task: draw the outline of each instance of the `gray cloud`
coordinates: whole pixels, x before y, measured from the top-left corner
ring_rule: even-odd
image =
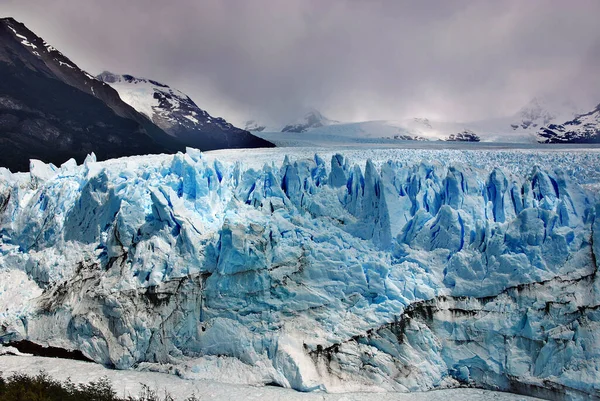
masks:
[[[451,120],[464,120],[503,115],[514,112],[535,95],[546,94],[574,99],[591,107],[600,101],[600,30],[598,22],[600,3],[596,0],[515,0],[493,1],[480,0],[370,1],[348,0],[174,0],[170,2],[155,0],[0,0],[0,11],[19,19],[85,69],[95,74],[105,69],[161,80],[189,94],[201,107],[239,123],[248,117],[279,122],[295,118],[307,107],[317,107],[330,117],[342,120],[387,119],[421,116]]]

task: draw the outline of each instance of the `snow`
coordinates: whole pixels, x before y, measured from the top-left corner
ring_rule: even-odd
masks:
[[[327,119],[314,109],[302,118],[284,127],[270,124],[260,124],[253,120],[246,122],[246,130],[259,132],[261,137],[279,143],[283,146],[298,146],[291,141],[300,141],[305,144],[312,143],[320,143],[339,144],[350,141],[359,142],[371,141],[392,142],[408,138],[433,141],[446,140],[451,136],[465,131],[474,133],[484,142],[515,143],[525,144],[538,142],[537,132],[543,127],[553,122],[564,122],[581,113],[581,109],[572,102],[560,101],[550,96],[540,96],[535,98],[513,115],[466,122],[456,121],[440,121],[419,117],[408,119],[353,122],[340,122]]]
[[[76,68],[68,63],[64,62],[63,62],[59,60],[58,62],[60,66],[64,66],[63,65],[67,67],[72,69],[74,68]]]
[[[0,305],[2,306],[0,310],[0,320],[7,321],[14,319],[19,320],[21,317],[26,316],[31,306],[31,301],[41,295],[42,291],[35,282],[30,279],[25,272],[18,270],[2,270],[0,273]],[[7,248],[1,249],[0,252],[8,250]]]
[[[482,401],[495,400],[500,401],[535,400],[535,398],[477,389],[451,389],[432,392],[407,394],[363,393],[330,394],[324,393],[303,393],[288,389],[267,386],[265,387],[224,384],[220,382],[204,380],[185,380],[169,374],[150,372],[109,370],[99,365],[85,362],[26,356],[2,356],[0,347],[0,364],[3,376],[7,377],[14,372],[34,375],[43,370],[53,378],[63,381],[69,378],[75,383],[88,383],[107,376],[118,396],[137,396],[144,384],[161,396],[166,392],[172,395],[175,401],[184,400],[192,394],[201,399],[218,401],[225,400],[295,400],[368,401],[372,400],[423,401],[439,401],[462,400]]]
[[[538,139],[542,142],[551,142],[555,143],[559,142],[600,142],[600,105],[593,110],[587,113],[578,115],[573,119],[560,124],[550,124],[538,133]]]
[[[203,153],[193,148],[176,155],[148,155],[97,162],[92,155],[80,166],[70,161],[59,167],[33,161],[30,176],[0,173],[0,271],[7,275],[27,276],[6,315],[2,315],[0,341],[26,340],[80,350],[94,361],[122,369],[134,368],[174,373],[181,377],[251,385],[275,384],[304,391],[348,392],[377,391],[415,392],[469,385],[536,393],[551,385],[567,397],[599,393],[600,346],[598,342],[600,278],[596,256],[600,251],[600,207],[597,196],[584,188],[600,183],[600,153],[597,148],[523,146],[517,149],[481,144],[463,149],[447,144],[442,147],[401,149],[360,146],[317,150],[307,148],[232,150]]]
[[[48,52],[57,51],[57,49],[52,46],[44,41],[43,44],[46,49]]]
[[[170,124],[175,122],[181,125],[185,125],[187,120],[197,126],[201,122],[195,117],[198,113],[194,111],[187,112],[188,103],[190,103],[195,107],[187,95],[166,85],[149,79],[132,77],[133,76],[113,74],[109,72],[104,72],[98,76],[98,79],[108,84],[116,90],[123,101],[127,103],[135,109],[148,117],[155,122],[164,119],[170,121]],[[186,102],[186,112],[181,116],[186,119],[177,121],[173,114],[181,111],[183,102]],[[162,105],[160,99],[164,102]]]
[[[29,47],[33,48],[31,49],[35,49],[38,47],[32,43],[30,43],[27,39],[23,37],[24,39],[21,43],[26,46]],[[21,35],[16,35],[19,36]]]
[[[466,123],[450,122],[438,122],[417,118],[401,121],[371,121],[351,123],[337,123],[309,130],[300,134],[287,132],[281,133],[274,133],[266,130],[254,134],[266,138],[277,140],[297,140],[317,142],[340,143],[351,141],[361,142],[368,141],[391,142],[399,142],[402,136],[420,138],[431,141],[446,140],[450,136],[466,130],[474,132],[485,142],[524,143],[535,143],[535,132],[524,132],[510,128],[510,119],[498,119]]]
[[[328,119],[315,109],[308,109],[303,115],[292,122],[284,125],[272,124],[262,124],[254,120],[250,120],[246,121],[244,129],[250,131],[281,132],[285,132],[290,135],[296,135],[299,133],[303,133],[317,128],[330,126],[331,125],[339,124],[338,121]]]
[[[17,38],[22,39],[21,43],[24,45],[33,49],[35,49],[38,47],[37,46],[30,42],[28,38],[25,36],[18,33],[14,28],[9,25],[7,25],[10,30],[14,33]]]
[[[198,119],[197,119],[194,117],[190,115],[184,115],[184,119],[185,118],[189,120],[195,124],[198,124],[199,123]]]
[[[110,84],[119,94],[120,98],[139,112],[152,119],[154,115],[154,108],[159,107],[159,100],[154,98],[154,87],[152,84],[145,82],[137,82],[133,84],[130,84],[126,82],[115,82]]]
[[[33,49],[35,49],[38,47],[30,42],[27,37],[20,34],[13,28],[9,26],[8,26],[13,32],[17,38],[22,39],[21,43],[24,45]]]

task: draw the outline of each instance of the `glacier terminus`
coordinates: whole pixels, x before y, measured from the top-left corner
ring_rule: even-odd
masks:
[[[403,149],[340,150],[313,153],[306,149],[287,149],[288,156],[269,150],[256,150],[251,164],[243,150],[203,153],[191,148],[175,155],[136,156],[97,162],[92,154],[79,166],[73,159],[59,167],[32,160],[30,173],[13,173],[0,167],[0,279],[0,291],[0,341],[6,345],[25,341],[77,351],[110,368],[168,372],[187,378],[208,378],[255,385],[273,384],[303,391],[417,391],[472,386],[556,399],[592,399],[600,397],[600,204],[597,196],[600,152],[541,151],[538,159],[524,151],[505,152],[513,167],[494,166],[485,152]],[[561,168],[567,159],[574,171]]]

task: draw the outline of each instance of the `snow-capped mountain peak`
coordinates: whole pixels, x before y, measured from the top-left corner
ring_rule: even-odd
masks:
[[[308,131],[312,129],[328,126],[337,123],[337,121],[331,120],[323,116],[319,111],[315,109],[310,109],[304,116],[293,123],[285,126],[281,129],[281,132],[291,132],[300,133]]]
[[[415,123],[420,124],[427,128],[432,128],[432,126],[430,120],[427,118],[423,118],[417,117],[413,119]]]
[[[550,124],[541,128],[538,134],[538,141],[545,143],[600,143],[600,104],[590,112],[578,115],[576,117],[561,124]]]
[[[317,109],[310,109],[299,118],[292,122],[283,125],[275,123],[267,123],[254,119],[246,121],[244,126],[246,130],[254,132],[272,132],[295,133],[303,133],[325,127],[341,123],[338,121],[332,120],[326,117]]]
[[[245,122],[244,128],[245,130],[250,131],[260,132],[265,131],[266,127],[266,125],[260,124],[258,121],[254,120],[249,120]]]
[[[531,126],[535,127],[541,124],[545,125],[551,122],[556,116],[553,112],[548,109],[541,98],[535,96],[527,105],[520,109],[517,115],[521,119],[520,126],[525,129]]]
[[[203,150],[226,148],[231,148],[265,146],[273,146],[262,139],[255,137],[248,132],[235,127],[222,118],[212,116],[206,111],[200,108],[196,104],[187,94],[158,81],[126,74],[122,75],[105,71],[96,77],[116,90],[123,101],[127,103],[146,116],[154,123],[170,135]]]
[[[515,115],[514,121],[511,125],[514,131],[518,129],[527,130],[536,130],[543,126],[550,124],[554,122],[568,120],[583,112],[583,110],[579,108],[572,102],[563,98],[559,99],[548,96],[536,96],[527,104],[520,109]]]
[[[171,88],[167,85],[154,80],[136,77],[127,74],[121,75],[105,71],[97,76],[97,78],[113,87],[124,101],[157,123],[164,125],[163,130],[175,124],[194,126],[212,122],[212,118],[206,111],[199,109],[189,97],[181,91]]]

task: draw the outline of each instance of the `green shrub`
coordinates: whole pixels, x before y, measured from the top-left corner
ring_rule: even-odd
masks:
[[[0,400],[5,401],[175,401],[165,390],[165,396],[161,396],[144,383],[137,397],[119,398],[116,394],[108,378],[104,377],[86,384],[75,384],[69,379],[63,382],[53,379],[46,373],[42,371],[36,377],[20,373],[14,373],[5,379],[0,372]],[[200,401],[193,394],[185,401]]]

